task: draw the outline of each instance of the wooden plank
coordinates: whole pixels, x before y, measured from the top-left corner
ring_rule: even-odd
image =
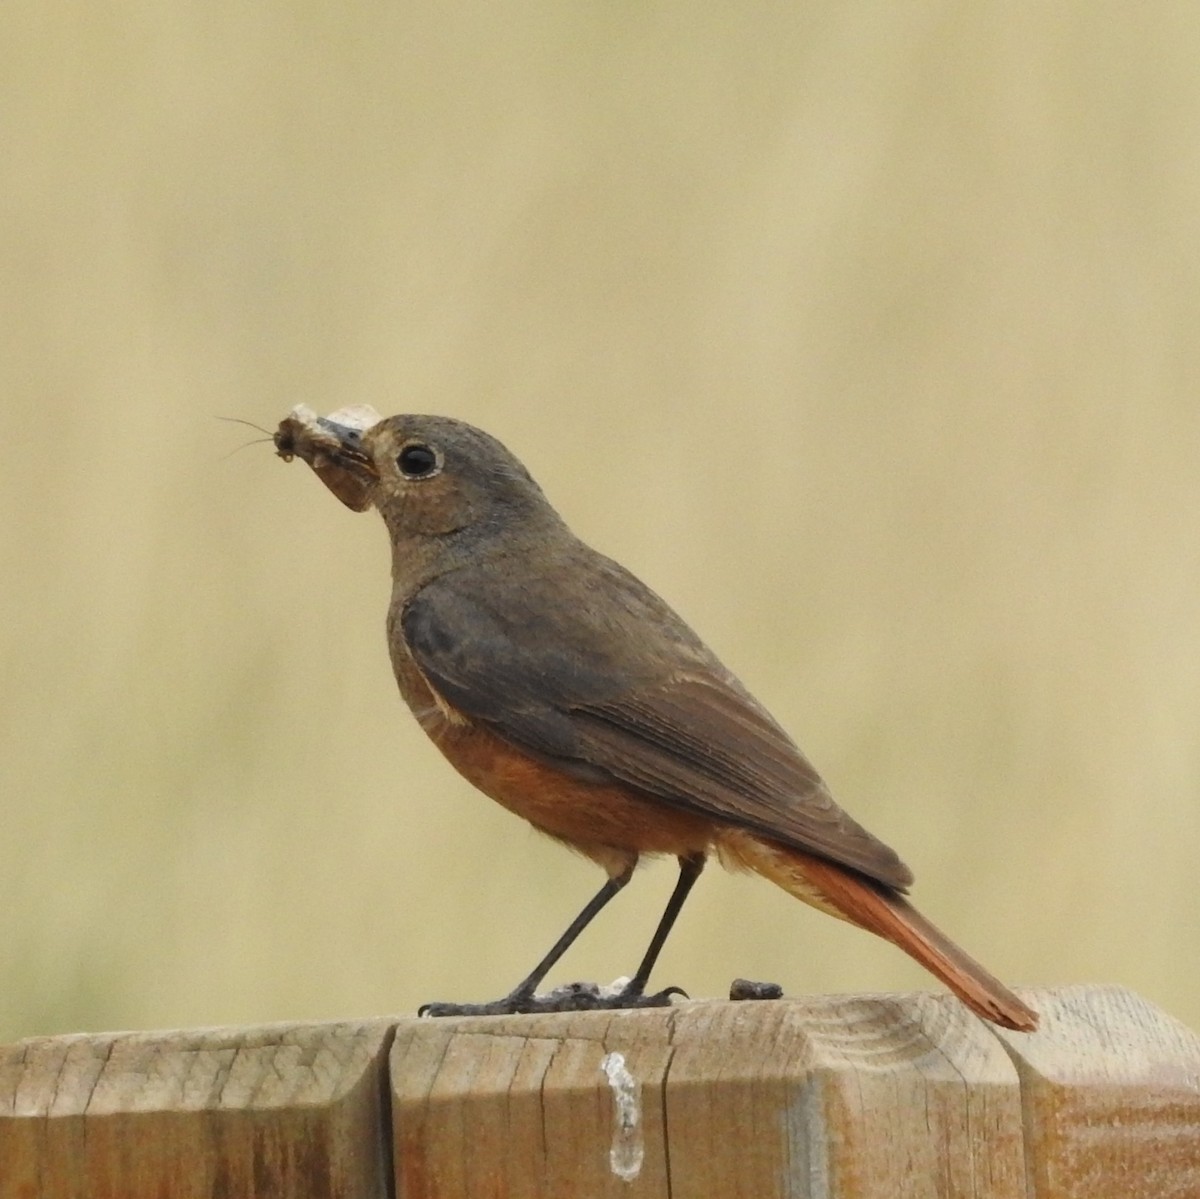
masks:
[[[1196,1199],[1200,1194],[1200,1037],[1132,992],[1118,987],[1074,987],[1036,993],[1044,1028],[1030,1036],[1000,1032],[1018,1069],[1025,1110],[1026,1154],[1037,1196],[1071,1199],[1125,1199],[1144,1196],[1156,1199]]]
[[[386,1056],[394,1026],[392,1021],[368,1022],[33,1039],[0,1049],[0,1199],[189,1199],[214,1196],[312,1196],[366,1199],[385,1196],[391,1165],[384,1102]]]
[[[400,1022],[391,1054],[397,1195],[409,1199],[445,1199],[460,1195],[558,1199],[566,1195],[645,1197],[666,1194],[667,1170],[662,1113],[663,1080],[670,1059],[669,1026],[674,1017],[670,1008],[649,1012],[566,1013],[533,1017],[492,1017]]]
[[[1070,988],[1028,994],[1044,1020],[1036,1035],[1011,1034],[985,1025],[947,995],[813,997],[765,1002],[699,1002],[646,1011],[318,1025],[37,1039],[0,1049],[0,1199],[191,1199],[198,1196],[379,1197],[394,1191],[403,1199],[562,1199],[566,1196],[692,1199],[1112,1199],[1200,1197],[1200,1038],[1134,995],[1116,988]]]
[[[1113,1199],[1200,1196],[1200,1039],[1136,997],[1112,987],[1028,992],[1044,1021],[1037,1035],[1009,1034],[984,1023],[947,995],[813,997],[762,1003],[686,1003],[669,1010],[400,1023],[393,1052],[392,1076],[398,1195],[403,1199],[624,1194],[679,1199],[1028,1199]],[[633,1128],[620,1126],[619,1084],[624,1086]]]
[[[670,1010],[441,1021],[399,1026],[392,1061],[398,1195],[403,1199],[570,1194],[739,1199],[945,1195],[986,1195],[990,1199],[1025,1199],[1025,1172],[1017,1075],[1002,1044],[953,998],[924,996],[802,999],[767,1003],[690,1003]],[[541,1101],[540,1134],[512,1143],[513,1108],[535,1086]],[[623,1084],[636,1127],[621,1129],[619,1092]],[[536,1047],[539,1065],[520,1083],[515,1069]],[[517,1159],[517,1175],[503,1167],[506,1151]]]
[[[906,1199],[921,1196],[986,1196],[990,1199],[1026,1199],[1021,1107],[1015,1069],[990,1029],[949,996],[816,997],[774,1003],[693,1005],[680,1013],[666,1097],[673,1197],[718,1195],[748,1199],[780,1196],[789,1199]]]

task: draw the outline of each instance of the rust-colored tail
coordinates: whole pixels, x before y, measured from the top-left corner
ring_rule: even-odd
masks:
[[[1037,1027],[1038,1014],[925,918],[902,895],[831,862],[754,836],[742,830],[727,830],[720,838],[718,849],[726,864],[755,870],[803,901],[891,941],[946,984],[969,1008],[987,1020],[1014,1030],[1031,1031]]]

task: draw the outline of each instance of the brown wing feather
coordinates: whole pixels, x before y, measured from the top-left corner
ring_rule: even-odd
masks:
[[[842,811],[815,770],[783,730],[733,679],[706,674],[694,674],[601,703],[571,707],[570,714],[587,759],[612,775],[673,806],[703,813],[723,822],[751,829],[785,844],[824,856],[899,890],[911,885],[912,874],[895,853]]]
[[[539,604],[535,576],[494,572],[485,586],[465,570],[441,577],[410,598],[391,616],[424,679],[445,703],[509,742],[577,777],[625,783],[646,798],[742,828],[852,868],[892,888],[905,889],[913,878],[896,854],[841,811],[816,772],[788,736],[663,601],[614,564],[579,545],[572,567],[593,584],[578,591],[583,600],[573,606],[554,602],[554,591]]]

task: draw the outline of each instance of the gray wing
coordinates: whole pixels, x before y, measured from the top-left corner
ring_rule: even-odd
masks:
[[[659,598],[606,558],[603,565],[622,574],[622,613],[613,613],[603,579],[576,610],[522,603],[510,591],[501,603],[487,593],[470,589],[457,571],[430,584],[407,603],[399,618],[409,650],[425,678],[451,705],[508,741],[580,777],[624,783],[654,801],[754,831],[857,870],[893,888],[904,889],[913,878],[896,854],[840,810],[819,775],[783,730]]]

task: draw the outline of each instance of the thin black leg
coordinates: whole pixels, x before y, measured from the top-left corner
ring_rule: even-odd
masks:
[[[680,870],[678,880],[636,974],[624,989],[623,994],[629,996],[641,996],[658,957],[686,899],[704,867],[706,859],[702,853],[678,858]],[[669,992],[679,990],[671,987],[663,996],[669,998]]]
[[[512,992],[512,996],[533,996],[538,985],[592,920],[629,881],[635,867],[631,865],[623,873],[609,878],[600,890],[581,911],[535,968]]]
[[[578,915],[534,969],[508,996],[496,1001],[480,1004],[431,1003],[423,1006],[419,1014],[432,1016],[483,1015],[664,1006],[670,1003],[672,995],[684,994],[678,987],[670,987],[651,995],[644,995],[645,987],[659,955],[687,897],[705,865],[705,855],[697,854],[679,858],[679,877],[636,973],[619,993],[606,995],[593,984],[575,984],[557,989],[549,995],[538,996],[535,989],[590,922],[629,881],[633,872],[633,865],[621,874],[610,878]]]
[[[580,912],[528,976],[507,996],[500,1000],[482,1004],[429,1003],[422,1006],[417,1014],[430,1016],[508,1014],[537,1010],[540,1006],[535,999],[535,992],[538,985],[592,920],[629,881],[633,873],[636,861],[619,875],[612,876]],[[547,1006],[546,1010],[558,1010]]]

